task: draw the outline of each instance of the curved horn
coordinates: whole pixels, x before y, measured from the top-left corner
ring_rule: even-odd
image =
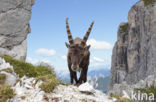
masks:
[[[68,18],[66,18],[66,26],[68,37],[70,45],[71,44],[73,44],[73,39],[70,31],[68,22]]]
[[[94,22],[95,21],[93,21],[90,26],[87,32],[84,37],[82,42],[81,43],[82,46],[85,46],[86,43],[92,29]]]

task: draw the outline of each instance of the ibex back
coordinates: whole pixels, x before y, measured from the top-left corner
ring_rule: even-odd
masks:
[[[73,84],[74,79],[75,81],[75,82],[80,84],[87,81],[87,73],[89,64],[90,56],[90,50],[89,52],[90,44],[88,47],[86,44],[87,40],[89,36],[94,23],[95,22],[92,22],[88,30],[83,39],[78,38],[78,37],[74,39],[73,38],[70,31],[68,21],[68,17],[66,20],[66,26],[69,42],[71,44],[66,43],[66,45],[68,49],[67,62],[68,60],[68,66],[70,73],[71,83]],[[77,78],[77,74],[76,76],[77,72],[76,74],[77,71],[81,72],[79,80]]]

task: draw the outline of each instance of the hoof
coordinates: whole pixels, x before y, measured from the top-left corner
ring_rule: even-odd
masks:
[[[77,83],[77,84],[74,85],[78,87],[82,84]]]

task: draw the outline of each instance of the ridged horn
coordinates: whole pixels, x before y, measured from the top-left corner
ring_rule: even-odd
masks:
[[[90,26],[87,32],[84,37],[82,42],[81,43],[82,46],[85,46],[86,43],[91,31],[94,24],[94,21],[93,21]]]
[[[66,26],[68,37],[68,39],[70,44],[73,44],[73,40],[70,30],[68,22],[68,18],[66,18]]]

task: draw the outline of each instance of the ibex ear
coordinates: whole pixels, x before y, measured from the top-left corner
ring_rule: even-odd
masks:
[[[71,47],[70,46],[66,41],[65,43],[67,48]]]
[[[89,50],[90,46],[91,45],[89,45],[85,47],[85,50]]]

